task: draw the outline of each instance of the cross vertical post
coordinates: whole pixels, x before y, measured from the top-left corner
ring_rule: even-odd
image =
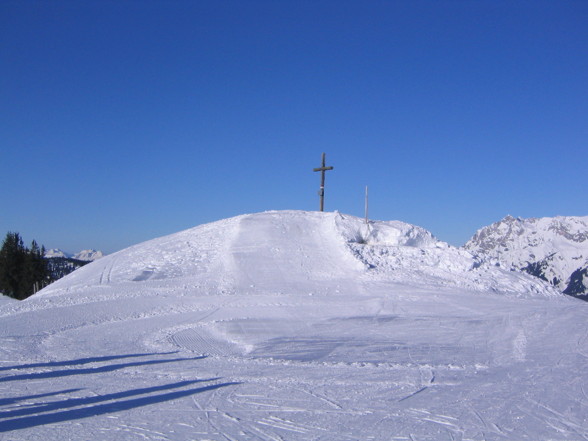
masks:
[[[313,171],[316,172],[321,171],[321,185],[318,193],[320,198],[320,212],[324,211],[324,198],[325,176],[325,172],[329,170],[333,170],[333,166],[326,167],[326,154],[322,152],[322,166],[318,168],[314,168]]]

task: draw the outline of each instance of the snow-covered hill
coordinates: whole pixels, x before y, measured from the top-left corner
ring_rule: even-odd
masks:
[[[497,263],[506,269],[521,270],[541,278],[565,293],[580,297],[588,297],[588,217],[564,217],[523,219],[508,216],[500,221],[479,230],[463,248],[485,260],[487,264],[493,265]]]
[[[440,241],[424,229],[398,221],[365,223],[362,219],[337,213],[290,212],[286,211],[240,216],[153,240],[103,258],[98,263],[80,269],[70,276],[53,284],[42,292],[46,295],[61,293],[64,285],[68,291],[104,284],[119,284],[148,280],[186,279],[193,282],[202,280],[219,285],[227,292],[241,292],[249,286],[268,291],[276,284],[281,291],[285,285],[292,284],[298,289],[302,281],[330,283],[334,279],[368,277],[425,287],[454,286],[479,291],[491,291],[514,296],[558,296],[556,292],[535,278],[492,267],[479,268],[479,263],[471,254]],[[239,237],[243,245],[235,245],[234,237]]]
[[[336,213],[286,211],[237,216],[143,243],[98,260],[61,279],[25,301],[0,304],[0,434],[11,440],[111,439],[210,440],[317,440],[368,439],[413,440],[588,439],[586,368],[588,364],[588,305],[563,295],[540,280],[526,274],[480,265],[470,254],[439,241],[423,229],[400,222],[371,222],[368,228],[361,219]]]

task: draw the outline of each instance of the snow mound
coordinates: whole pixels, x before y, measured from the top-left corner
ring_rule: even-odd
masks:
[[[399,221],[371,221],[366,224],[365,221],[355,217],[338,214],[335,217],[337,227],[343,238],[350,242],[372,245],[385,246],[404,246],[424,248],[443,246],[444,243],[439,241],[428,231],[420,227],[409,224]]]
[[[43,290],[40,295],[49,295],[100,286],[144,283],[173,284],[214,294],[219,293],[247,294],[253,292],[291,293],[319,291],[336,280],[352,286],[365,279],[383,280],[423,287],[451,287],[494,292],[516,296],[557,296],[556,292],[536,278],[491,267],[480,268],[479,262],[468,252],[458,249],[438,240],[425,229],[398,221],[372,221],[367,224],[360,218],[341,214],[297,211],[273,211],[240,216],[200,226],[133,246],[87,265]]]

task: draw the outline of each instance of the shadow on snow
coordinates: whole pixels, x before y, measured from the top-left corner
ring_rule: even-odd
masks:
[[[0,383],[10,381],[35,380],[62,377],[78,375],[83,375],[104,373],[126,368],[131,367],[170,363],[182,361],[191,361],[205,358],[205,356],[199,356],[201,357],[167,359],[161,360],[153,360],[133,362],[108,365],[98,367],[77,369],[67,369],[54,371],[31,373],[8,376],[0,378]]]
[[[98,416],[111,413],[124,411],[180,398],[213,390],[232,385],[240,384],[235,382],[219,383],[196,388],[153,395],[108,403],[96,404],[97,403],[149,393],[170,390],[205,381],[212,381],[216,379],[185,381],[154,387],[137,389],[94,397],[71,399],[53,403],[41,404],[36,407],[0,413],[0,418],[11,417],[19,415],[29,415],[24,417],[1,420],[0,433],[16,430]],[[44,412],[58,410],[57,412],[38,415],[37,412]],[[64,410],[71,407],[86,406],[78,409]]]
[[[198,383],[217,381],[221,378],[206,379],[183,381],[162,385],[135,389],[96,396],[77,398],[68,398],[60,401],[27,403],[15,409],[0,411],[0,433],[50,424],[98,416],[105,414],[124,411],[180,398],[238,384],[234,382],[217,383],[186,389],[182,389]],[[197,360],[205,358],[201,357],[138,361],[88,368],[76,368],[14,375],[0,378],[0,382],[47,379],[77,375],[98,374],[131,367]],[[78,360],[31,364],[4,368],[3,370],[73,366],[142,356],[163,355],[161,354],[131,354],[125,355],[78,359]],[[0,399],[0,405],[5,406],[20,405],[17,403],[77,392],[82,389],[69,389],[60,391]]]
[[[178,353],[178,350],[173,352],[157,353],[142,353],[110,356],[94,357],[90,357],[73,360],[36,363],[0,367],[0,371],[46,367],[54,367],[67,366],[80,365],[101,362],[116,360],[120,359],[150,356],[161,355],[169,355]]]
[[[83,390],[78,388],[79,389],[69,389],[61,391],[39,394],[19,397],[15,397],[7,398],[0,399],[0,406],[12,405],[22,401],[28,401],[34,399],[42,398],[52,396],[59,395],[76,392]]]

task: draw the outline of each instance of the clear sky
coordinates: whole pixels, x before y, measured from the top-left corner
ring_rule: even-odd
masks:
[[[318,210],[319,173],[313,173],[324,151],[334,170],[327,172],[325,210],[363,216],[365,185],[369,186],[371,218],[383,220],[401,220],[425,227],[441,239],[460,246],[478,229],[509,214],[524,217],[588,214],[588,1],[447,0],[409,1],[234,0],[187,1],[1,0],[0,11],[0,235],[17,230],[28,244],[33,238],[48,248],[58,247],[71,252],[91,247],[108,253],[142,241],[234,215],[277,209]]]

